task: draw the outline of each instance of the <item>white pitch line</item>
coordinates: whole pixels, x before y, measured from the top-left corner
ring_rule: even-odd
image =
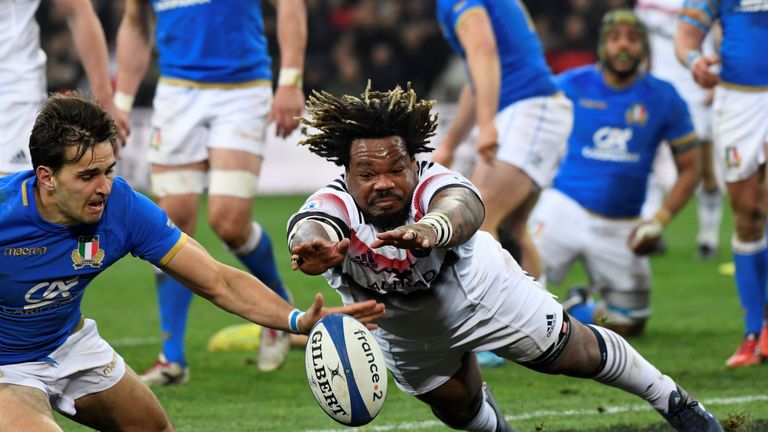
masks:
[[[108,340],[109,343],[114,346],[140,346],[156,344],[160,343],[161,341],[159,337],[132,337],[124,338]]]
[[[610,406],[604,407],[600,412],[596,409],[576,409],[556,411],[554,410],[540,410],[522,414],[505,416],[507,421],[526,420],[543,417],[561,417],[577,415],[581,416],[590,415],[612,414],[650,410],[652,408],[647,404],[635,404],[637,405],[619,406]],[[421,430],[442,425],[440,422],[433,420],[428,420],[385,425],[379,425],[366,427],[365,431],[389,431],[412,430]],[[768,395],[749,395],[751,396],[727,397],[718,397],[706,399],[702,401],[705,406],[712,405],[730,405],[747,403],[768,400]],[[349,432],[349,428],[344,429],[334,429],[310,430],[305,432]]]

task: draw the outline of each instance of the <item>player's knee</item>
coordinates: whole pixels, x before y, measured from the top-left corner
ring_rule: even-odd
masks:
[[[248,238],[251,221],[249,215],[241,215],[234,212],[210,212],[209,222],[212,229],[221,240],[230,247],[236,247],[244,243]]]
[[[453,429],[464,430],[467,424],[471,422],[478,412],[482,403],[482,392],[474,397],[470,397],[460,401],[456,400],[449,404],[432,405],[430,406],[433,413],[439,420],[447,426]]]
[[[630,308],[619,307],[615,305],[607,304],[598,312],[599,316],[596,321],[602,326],[612,330],[620,335],[624,337],[632,337],[642,335],[647,321],[651,313],[650,307]]]

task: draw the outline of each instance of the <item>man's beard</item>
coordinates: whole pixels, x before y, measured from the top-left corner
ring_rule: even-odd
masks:
[[[378,229],[382,231],[388,231],[403,225],[407,222],[410,212],[410,202],[404,203],[403,207],[395,213],[385,213],[374,215],[365,211],[362,211],[367,221],[372,224]]]
[[[605,62],[607,69],[619,79],[619,81],[626,81],[636,75],[640,67],[641,61],[640,59],[635,58],[634,63],[632,67],[626,70],[618,70],[614,68],[612,58]]]

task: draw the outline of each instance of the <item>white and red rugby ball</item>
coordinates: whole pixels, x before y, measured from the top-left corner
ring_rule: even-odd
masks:
[[[381,410],[387,393],[387,372],[382,352],[370,331],[361,323],[351,316],[340,314],[331,314],[318,321],[310,332],[305,353],[306,372],[311,391],[321,408],[332,418],[342,424],[349,426],[360,426],[371,422]]]

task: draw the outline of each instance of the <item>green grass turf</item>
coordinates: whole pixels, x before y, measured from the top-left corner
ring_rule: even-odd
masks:
[[[653,258],[654,278],[653,315],[645,335],[631,342],[649,360],[703,400],[768,395],[768,366],[728,371],[722,364],[738,344],[742,330],[741,313],[732,278],[717,275],[717,264],[729,260],[730,218],[724,217],[721,254],[716,262],[699,262],[695,256],[696,209],[690,204],[665,233],[669,248],[666,255]],[[276,373],[262,375],[252,363],[256,353],[207,353],[206,342],[218,329],[243,321],[196,297],[192,306],[187,339],[187,353],[193,377],[187,386],[155,389],[178,431],[295,431],[337,429],[343,428],[325,415],[314,401],[304,373],[303,350],[293,349],[285,366]],[[518,431],[668,431],[660,417],[639,398],[591,381],[539,374],[512,364],[483,372],[499,403]],[[151,265],[128,256],[91,284],[84,302],[84,313],[98,322],[100,331],[138,372],[154,361],[160,348],[155,290]],[[256,216],[271,233],[280,270],[300,307],[306,307],[315,292],[323,292],[328,304],[339,304],[338,296],[320,278],[291,272],[285,240],[285,220],[303,203],[303,197],[265,197],[256,201]],[[399,391],[390,378],[388,398],[379,417],[361,430],[443,430],[425,405]],[[768,431],[768,402],[764,399],[751,402],[721,404],[715,401],[708,404],[726,424],[729,431]],[[196,237],[216,257],[229,264],[238,265],[211,233],[203,219]],[[562,287],[553,287],[552,292],[562,295],[569,285],[585,280],[579,267]],[[59,416],[58,420],[66,431],[82,431],[87,429]],[[620,412],[610,413],[617,406]]]

